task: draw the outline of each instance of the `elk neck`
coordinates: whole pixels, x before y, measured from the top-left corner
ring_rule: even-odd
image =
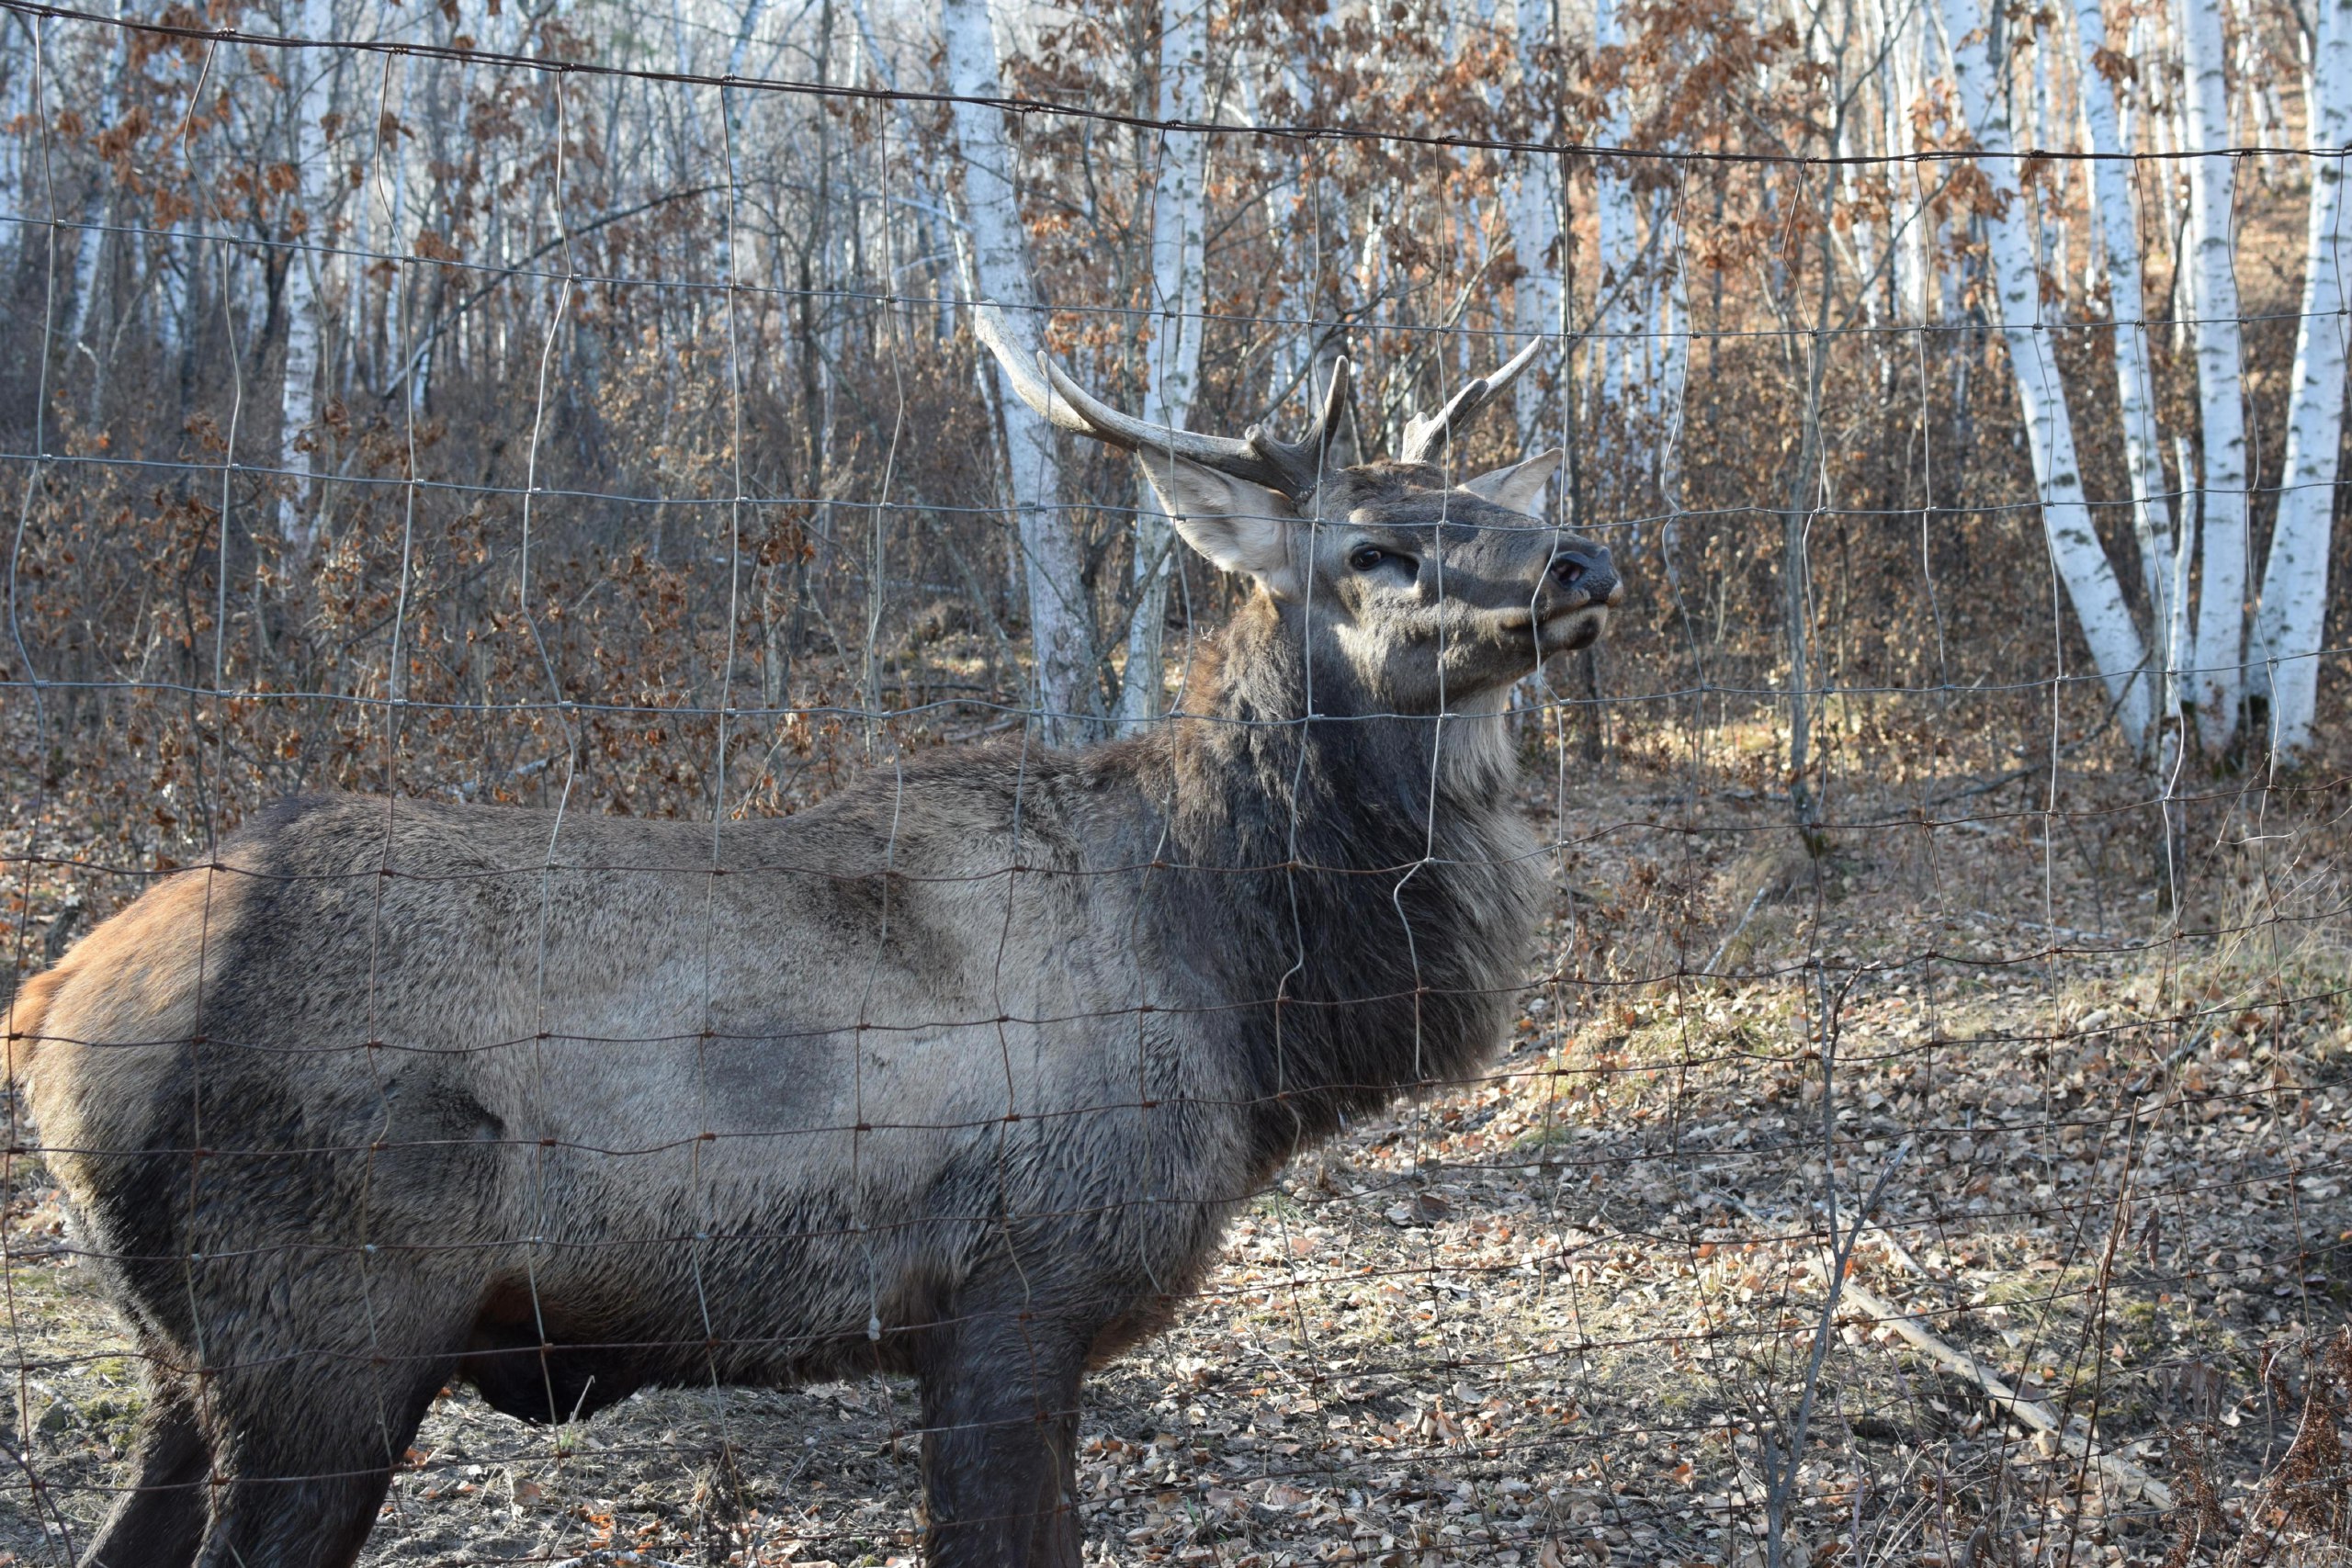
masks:
[[[1279,1158],[1405,1089],[1430,1089],[1473,1071],[1499,1037],[1532,946],[1543,874],[1536,844],[1514,804],[1515,761],[1498,702],[1471,714],[1397,715],[1369,711],[1343,671],[1308,663],[1298,620],[1259,594],[1195,660],[1175,716],[1143,740],[1151,791],[1168,805],[1166,863],[1216,870],[1156,879],[1154,920],[1196,975],[1214,976],[1232,1018],[1264,1097],[1261,1135],[1269,1156]]]

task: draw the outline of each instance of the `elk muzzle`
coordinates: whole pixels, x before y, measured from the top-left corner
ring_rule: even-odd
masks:
[[[1623,587],[1607,547],[1580,541],[1557,549],[1546,569],[1551,586],[1560,598],[1552,608],[1552,614],[1613,604],[1621,595]]]
[[[1544,567],[1536,604],[1542,652],[1544,656],[1588,648],[1599,638],[1606,620],[1607,607],[1623,596],[1623,585],[1607,548],[1590,541],[1574,540],[1556,547]]]

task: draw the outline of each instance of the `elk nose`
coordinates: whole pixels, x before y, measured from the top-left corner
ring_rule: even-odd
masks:
[[[1620,585],[1607,547],[1595,545],[1580,544],[1560,549],[1552,558],[1549,569],[1552,579],[1562,589],[1582,592],[1588,604],[1607,604]]]

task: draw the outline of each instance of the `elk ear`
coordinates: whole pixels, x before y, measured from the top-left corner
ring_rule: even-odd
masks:
[[[1296,513],[1291,500],[1281,492],[1148,446],[1135,452],[1163,507],[1186,542],[1219,569],[1252,576],[1277,598],[1295,597],[1299,589],[1299,575],[1291,552]]]
[[[1544,489],[1564,457],[1561,448],[1552,448],[1526,458],[1517,464],[1485,473],[1465,481],[1459,487],[1503,507],[1532,516],[1541,517]]]

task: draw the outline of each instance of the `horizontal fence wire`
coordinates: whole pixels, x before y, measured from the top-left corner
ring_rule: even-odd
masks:
[[[966,105],[1019,116],[1035,115],[1080,119],[1126,129],[1204,136],[1261,136],[1296,141],[1364,141],[1453,150],[1711,163],[1841,166],[1939,162],[1976,156],[1972,151],[1925,149],[1905,154],[1810,154],[1663,150],[1612,143],[1575,143],[1416,133],[1394,129],[1302,123],[1238,123],[1145,116],[1018,96],[972,95],[671,71],[485,50],[477,46],[374,38],[312,38],[141,19],[18,0],[0,0],[0,8],[28,18],[55,19],[214,45],[370,54],[506,67],[561,76],[608,77],[667,85],[708,87],[876,104]],[[2112,159],[2189,159],[2215,155],[2194,151],[2102,152],[2029,146],[2014,156],[2048,162]],[[2233,144],[2216,152],[2231,156],[2343,156],[2342,149],[2323,143],[2312,147]]]

